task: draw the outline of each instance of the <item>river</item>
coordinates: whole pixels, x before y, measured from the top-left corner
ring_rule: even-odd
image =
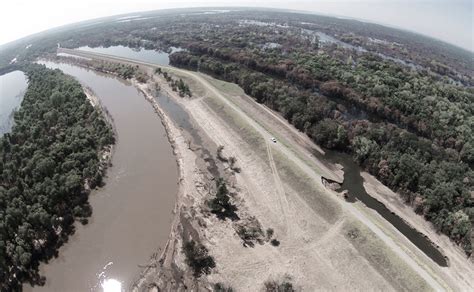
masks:
[[[59,251],[59,257],[41,265],[40,272],[47,280],[45,286],[31,288],[25,284],[25,291],[114,291],[127,290],[141,271],[140,265],[146,265],[153,253],[164,246],[170,233],[173,209],[178,188],[178,171],[176,161],[161,121],[149,104],[138,90],[130,84],[109,76],[75,66],[48,62],[42,62],[51,68],[58,68],[77,79],[83,84],[92,89],[113,118],[118,139],[112,160],[112,166],[108,169],[105,187],[91,193],[89,200],[94,211],[87,225],[77,224],[76,232]]]
[[[416,246],[435,262],[441,266],[447,266],[447,261],[443,254],[432,244],[430,240],[409,225],[401,218],[392,212],[384,205],[368,194],[363,185],[363,180],[360,174],[362,170],[352,159],[349,155],[336,152],[328,151],[325,156],[318,155],[316,150],[315,155],[319,156],[320,159],[329,163],[338,163],[344,166],[344,182],[341,189],[346,189],[349,193],[349,200],[359,200],[369,208],[373,209],[384,218],[406,237]],[[87,48],[88,51],[118,56],[157,64],[166,65],[169,63],[161,61],[164,53],[168,57],[166,53],[142,49],[138,51],[127,47],[110,47],[106,48]],[[187,124],[188,118],[174,105],[165,97],[158,95],[158,100],[160,104],[169,114],[174,119],[182,123],[181,127],[188,128],[189,133],[192,133],[192,127]]]
[[[14,71],[0,76],[0,136],[10,131],[13,125],[13,115],[15,111],[19,108],[21,103],[23,99],[24,94],[27,88],[27,78],[23,72],[19,71]]]

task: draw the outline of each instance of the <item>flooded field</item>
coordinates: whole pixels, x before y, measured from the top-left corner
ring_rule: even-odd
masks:
[[[24,94],[27,88],[27,78],[23,72],[19,71],[14,71],[1,76],[0,77],[0,136],[5,133],[10,131],[13,124],[13,115],[15,111],[19,108],[23,99]]]
[[[151,255],[165,244],[171,228],[172,212],[176,198],[178,174],[177,165],[164,129],[159,118],[145,99],[134,87],[117,79],[75,66],[45,62],[48,67],[57,68],[77,78],[80,82],[94,91],[113,119],[118,138],[111,166],[108,170],[105,187],[93,192],[89,198],[94,213],[85,227],[77,223],[77,231],[59,251],[59,257],[41,266],[41,274],[47,277],[46,286],[31,288],[25,284],[25,291],[106,291],[108,287],[121,286],[121,290],[127,290],[141,271],[140,265],[146,265]]]

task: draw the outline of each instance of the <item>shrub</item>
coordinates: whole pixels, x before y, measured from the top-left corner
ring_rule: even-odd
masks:
[[[193,269],[193,273],[196,278],[201,276],[203,274],[209,274],[212,268],[216,266],[213,257],[208,255],[208,250],[203,244],[197,243],[193,240],[186,242],[183,246],[183,251],[185,255],[186,259],[186,263]]]
[[[213,291],[216,292],[232,292],[234,291],[233,288],[225,286],[224,284],[220,283],[216,283],[215,285],[214,283]]]
[[[292,283],[288,281],[290,280],[288,279],[286,279],[279,283],[275,281],[269,281],[265,282],[265,291],[268,292],[294,292],[296,291],[294,288]]]
[[[224,220],[227,218],[229,218],[234,221],[239,219],[238,215],[234,212],[237,211],[237,207],[230,202],[229,192],[226,186],[225,181],[221,178],[216,180],[217,191],[216,192],[216,196],[207,203],[212,213],[216,215],[219,219]]]

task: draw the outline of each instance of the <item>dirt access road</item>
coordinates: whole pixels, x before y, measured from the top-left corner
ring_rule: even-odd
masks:
[[[98,59],[138,65],[146,69],[161,67],[172,74],[183,78],[200,97],[189,100],[175,98],[187,111],[196,123],[209,134],[217,144],[224,145],[227,152],[237,158],[244,171],[238,177],[248,211],[261,220],[264,226],[273,227],[282,244],[277,251],[258,246],[253,249],[243,249],[229,228],[215,222],[205,231],[220,272],[209,277],[230,282],[234,287],[251,288],[252,283],[261,282],[264,275],[268,278],[289,274],[305,289],[342,290],[346,289],[375,290],[468,290],[470,283],[458,283],[456,277],[436,265],[384,220],[360,204],[346,203],[333,192],[323,187],[320,176],[341,180],[341,174],[337,167],[322,165],[307,148],[308,139],[267,108],[267,122],[250,113],[261,107],[239,92],[237,88],[199,73],[106,55],[87,52],[67,51],[67,53]],[[355,239],[347,235],[355,230],[358,234]],[[270,137],[278,137],[278,143],[270,142]],[[227,91],[225,86],[232,87]]]

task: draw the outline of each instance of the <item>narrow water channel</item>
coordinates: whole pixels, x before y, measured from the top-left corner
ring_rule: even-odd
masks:
[[[444,267],[448,264],[446,259],[443,255],[433,244],[429,239],[406,223],[404,220],[397,215],[393,213],[383,204],[368,194],[363,185],[364,180],[361,175],[361,168],[355,163],[350,155],[333,151],[326,151],[326,155],[319,157],[332,163],[340,164],[343,166],[344,174],[344,180],[340,190],[348,190],[348,201],[351,202],[360,201],[369,208],[374,210],[391,224],[429,257],[439,265]],[[318,151],[314,151],[315,155],[320,155]]]
[[[202,153],[205,158],[204,159],[208,164],[208,169],[211,174],[215,177],[220,177],[219,168],[216,164],[212,157],[211,153],[208,149],[212,148],[210,145],[204,146],[203,141],[197,129],[193,125],[190,121],[191,120],[187,112],[170,97],[163,93],[159,92],[160,93],[155,94],[155,99],[159,104],[160,106],[175,123],[181,128],[191,135],[193,143],[199,147],[199,151]]]
[[[58,68],[76,78],[83,84],[92,89],[113,118],[118,138],[111,166],[108,170],[105,187],[91,193],[89,200],[93,209],[93,213],[88,224],[84,226],[77,224],[76,232],[59,251],[59,257],[41,266],[40,272],[47,278],[46,285],[42,287],[24,287],[26,291],[103,291],[102,283],[120,282],[123,291],[127,291],[141,270],[140,265],[146,265],[151,255],[160,247],[164,247],[171,228],[172,214],[177,192],[178,171],[176,162],[164,128],[159,118],[138,90],[132,86],[115,78],[71,65],[44,62],[49,68]]]

